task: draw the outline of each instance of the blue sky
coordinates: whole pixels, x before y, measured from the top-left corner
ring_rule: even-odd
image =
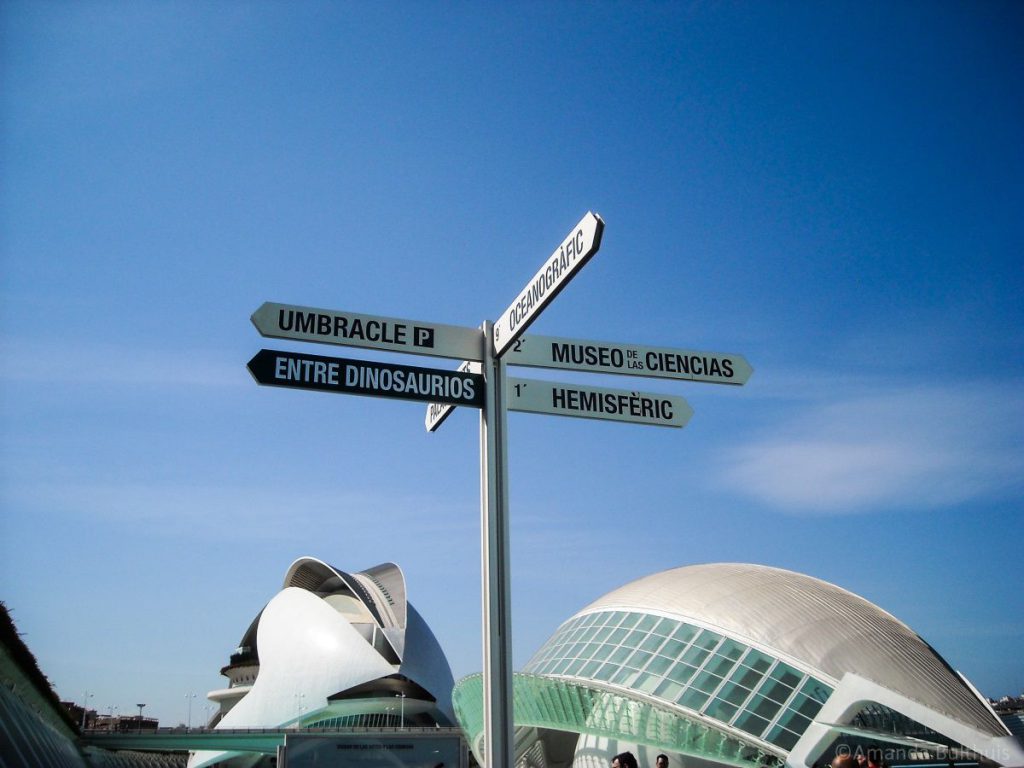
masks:
[[[264,300],[468,326],[495,319],[587,209],[605,218],[603,248],[532,327],[537,334],[742,353],[756,371],[744,388],[517,370],[522,375],[685,395],[696,413],[684,431],[523,414],[509,416],[514,658],[519,667],[564,619],[610,589],[658,570],[691,563],[747,560],[809,573],[861,594],[903,619],[990,696],[1024,690],[1024,599],[1020,588],[1024,459],[1024,181],[1023,7],[1014,3],[191,3],[5,2],[0,19],[0,594],[61,697],[131,713],[139,701],[167,725],[205,714],[204,693],[223,685],[218,670],[295,558],[309,554],[351,571],[394,560],[406,571],[411,599],[434,629],[458,677],[481,669],[477,414],[462,408],[435,434],[426,434],[420,404],[257,387],[244,364],[262,346],[395,361],[399,356],[260,339],[248,317]]]

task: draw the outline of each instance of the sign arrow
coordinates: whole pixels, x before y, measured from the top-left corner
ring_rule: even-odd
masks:
[[[446,370],[262,349],[246,365],[258,384],[273,386],[428,402],[437,402],[481,408],[484,404],[483,376],[472,373]]]
[[[694,412],[684,398],[678,396],[585,386],[540,380],[508,378],[508,409],[517,411],[626,422],[680,428],[686,425]]]
[[[500,356],[527,328],[573,277],[599,249],[604,227],[603,219],[589,211],[554,252],[549,257],[519,295],[494,324],[493,337],[495,356]]]
[[[387,317],[266,302],[253,313],[250,319],[262,336],[267,337],[374,349],[439,357],[479,361],[483,359],[483,335],[479,329]]]
[[[506,363],[513,365],[683,380],[721,384],[742,385],[751,377],[752,369],[746,359],[738,355],[616,343],[529,335],[523,335],[512,344],[505,356]]]

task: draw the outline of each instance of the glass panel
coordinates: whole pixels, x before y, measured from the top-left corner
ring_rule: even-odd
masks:
[[[644,651],[653,652],[659,648],[664,640],[664,638],[656,634],[652,634],[642,641],[639,647]]]
[[[601,661],[606,661],[616,648],[616,646],[605,644],[600,644],[591,658]]]
[[[751,649],[743,659],[741,663],[759,672],[764,673],[769,669],[774,659],[759,651]]]
[[[638,650],[626,661],[627,665],[635,669],[641,669],[653,655],[650,653]]]
[[[706,664],[705,669],[723,677],[727,676],[732,670],[735,664],[733,660],[720,656],[716,652]]]
[[[614,673],[620,669],[619,665],[606,663],[593,675],[594,679],[605,681],[609,681]]]
[[[744,666],[738,666],[729,679],[749,689],[753,690],[762,679],[762,674]]]
[[[660,651],[661,655],[665,656],[671,659],[677,659],[687,645],[683,642],[675,639],[670,639],[665,642]]]
[[[659,617],[651,615],[644,615],[643,617],[637,625],[637,629],[645,632],[646,633],[650,632],[658,621]]]
[[[738,717],[734,723],[736,727],[748,733],[758,736],[760,736],[768,725],[769,721],[750,712],[744,712]]]
[[[781,709],[781,705],[761,696],[756,696],[747,707],[747,709],[764,718],[769,720],[774,717],[777,712]]]
[[[790,730],[799,733],[803,733],[807,728],[811,721],[802,715],[788,708],[779,719],[778,724],[783,726]]]
[[[594,638],[599,630],[597,627],[590,627],[583,632],[579,639],[584,642],[588,642]]]
[[[664,637],[669,637],[676,628],[678,624],[677,621],[665,618],[662,618],[654,629],[654,633]]]
[[[618,665],[621,665],[631,653],[631,649],[624,646],[619,647],[614,649],[608,660]]]
[[[616,611],[611,614],[607,622],[607,626],[618,626],[625,618],[627,614],[621,611]]]
[[[716,653],[734,661],[740,658],[747,647],[730,639],[726,639],[716,651]]]
[[[791,749],[795,745],[799,738],[797,734],[791,732],[777,726],[775,726],[768,735],[766,740],[787,750]]]
[[[668,676],[671,679],[682,685],[687,684],[697,671],[696,668],[682,663],[677,663],[672,669]]]
[[[735,705],[741,705],[747,698],[750,694],[749,690],[734,683],[726,683],[720,692],[719,697]]]
[[[587,661],[580,671],[578,676],[585,677],[592,677],[602,663],[598,661]]]
[[[676,629],[673,635],[673,639],[677,640],[684,643],[688,643],[696,636],[698,629],[694,626],[683,623]]]
[[[704,630],[694,643],[695,647],[703,648],[710,651],[714,649],[722,639],[722,636],[708,630]]]
[[[662,656],[655,656],[645,670],[650,674],[661,676],[665,673],[672,664],[671,660]]]
[[[706,659],[710,652],[707,650],[694,645],[689,648],[680,658],[680,660],[689,664],[696,666],[698,666]]]
[[[655,691],[655,695],[660,697],[666,700],[673,701],[678,697],[683,690],[682,686],[674,682],[670,679],[666,679],[659,685]]]
[[[574,658],[580,656],[586,646],[586,643],[575,643],[565,651],[565,655]]]
[[[832,693],[832,689],[828,686],[813,678],[809,678],[801,688],[801,692],[818,702],[823,704]]]
[[[682,706],[690,708],[699,711],[700,707],[704,704],[709,697],[707,693],[691,688],[683,693],[683,695],[678,699],[678,703]]]
[[[627,630],[620,627],[613,630],[610,634],[607,641],[612,644],[620,644],[627,635]]]
[[[648,633],[640,630],[634,629],[629,634],[624,641],[624,644],[634,648],[640,645],[641,642],[646,638]]]
[[[625,628],[630,629],[634,628],[638,622],[643,618],[643,614],[637,613],[629,613],[626,618],[623,622],[622,626]]]
[[[627,668],[621,668],[612,678],[610,682],[614,684],[630,687],[633,680],[636,678],[639,673],[634,670]]]
[[[715,698],[708,706],[705,710],[705,714],[709,716],[724,722],[728,722],[736,712],[737,708],[735,705],[725,702],[720,699]]]
[[[813,719],[821,709],[822,705],[820,702],[806,696],[799,694],[790,705],[791,708],[799,712],[806,717]]]
[[[792,692],[791,688],[771,679],[767,679],[758,692],[778,702],[783,703],[786,701]]]
[[[803,679],[804,675],[788,665],[780,662],[771,672],[770,677],[783,683],[791,688],[795,688],[799,682]]]
[[[574,676],[578,675],[585,661],[578,659],[569,662],[563,673],[567,675]]]
[[[597,643],[606,642],[613,629],[608,627],[601,627],[595,634],[591,640],[592,643]]]
[[[647,693],[654,693],[655,689],[660,685],[661,681],[660,676],[644,673],[643,672],[633,684],[634,689]]]
[[[704,692],[709,693],[713,692],[722,682],[722,678],[716,676],[706,671],[702,671],[694,680],[692,685],[697,689]]]

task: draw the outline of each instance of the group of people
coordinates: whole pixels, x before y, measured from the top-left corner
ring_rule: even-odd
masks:
[[[626,751],[615,756],[612,759],[610,768],[639,768],[638,762],[635,756],[630,752]],[[668,768],[668,757],[664,754],[659,754],[656,758],[656,768]]]
[[[831,768],[887,768],[881,750],[876,746],[870,746],[866,750],[858,749],[852,753],[847,751],[837,754],[830,763]]]

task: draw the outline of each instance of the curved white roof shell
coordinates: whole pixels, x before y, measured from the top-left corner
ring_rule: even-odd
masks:
[[[705,564],[677,568],[650,575],[613,590],[578,612],[576,617],[602,610],[638,610],[675,617],[701,625],[790,660],[836,685],[846,672],[856,674],[995,737],[1006,735],[997,718],[949,665],[908,626],[872,603],[835,585],[801,574],[761,565],[743,564]]]

